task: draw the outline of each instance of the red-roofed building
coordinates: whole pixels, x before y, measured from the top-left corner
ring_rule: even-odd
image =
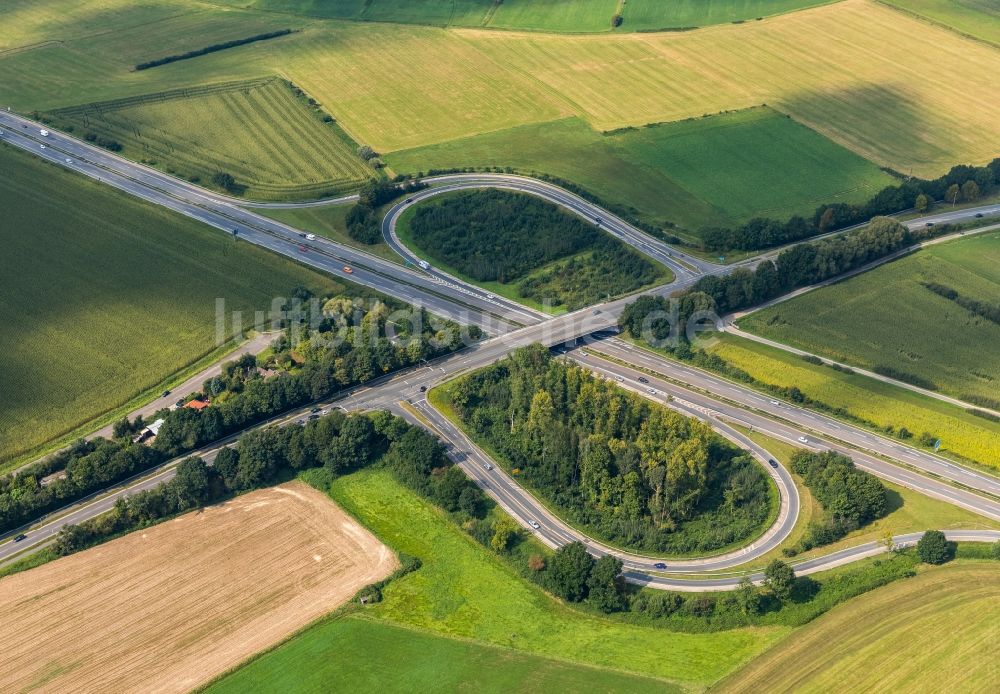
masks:
[[[198,399],[194,399],[186,403],[183,407],[197,410],[201,410],[206,408],[210,405],[210,401]]]

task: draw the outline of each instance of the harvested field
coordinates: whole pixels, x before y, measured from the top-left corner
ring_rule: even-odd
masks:
[[[398,564],[390,550],[321,493],[301,483],[293,482],[247,495],[165,523],[0,581],[0,637],[6,645],[0,668],[0,691],[44,691],[185,692],[207,681],[347,601],[360,587],[389,575]]]

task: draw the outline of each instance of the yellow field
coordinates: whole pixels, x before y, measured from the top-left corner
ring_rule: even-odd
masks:
[[[397,560],[383,544],[319,492],[298,482],[241,496],[229,502],[189,514],[52,563],[0,580],[0,637],[5,645],[0,664],[0,691],[75,692],[185,692],[217,676],[347,601],[358,589],[393,572]]]
[[[876,692],[995,692],[1000,678],[1000,667],[997,663],[997,646],[1000,635],[1000,574],[995,563],[969,563],[938,568],[880,589],[840,605],[786,639],[711,690],[722,692],[835,692],[839,694]]]
[[[877,163],[924,175],[935,174],[957,162],[983,162],[1000,153],[1000,51],[865,0],[848,1],[743,25],[722,25],[693,32],[585,37],[518,35],[479,31],[461,32],[497,61],[532,76],[570,99],[593,126],[604,129],[698,116],[767,102]]]
[[[21,47],[55,36],[65,42],[0,56],[0,82],[15,108],[43,110],[203,83],[281,75],[303,87],[359,141],[389,152],[577,114],[598,130],[694,117],[767,103],[881,165],[924,176],[936,175],[957,163],[983,163],[1000,153],[1000,50],[869,0],[850,0],[739,25],[719,25],[694,31],[639,34],[567,35],[318,20],[242,11],[231,12],[176,0],[168,9],[200,16],[164,20],[165,10],[134,7],[126,14],[124,0],[96,0],[101,11],[84,12],[82,1],[59,0],[50,6],[70,8],[79,25],[69,27],[50,11],[31,12],[32,3],[19,0],[0,11],[4,31],[1,47]],[[137,73],[128,70],[139,56],[161,55],[180,33],[186,46],[245,36],[274,21],[302,28],[300,33]],[[120,19],[120,24],[97,22],[103,15]],[[107,33],[84,37],[87,27]],[[204,25],[196,39],[187,36]]]

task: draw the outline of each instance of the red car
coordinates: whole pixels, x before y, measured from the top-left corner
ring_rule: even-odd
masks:
[[[300,245],[298,248],[299,251],[304,253],[308,250],[306,246],[304,245]]]

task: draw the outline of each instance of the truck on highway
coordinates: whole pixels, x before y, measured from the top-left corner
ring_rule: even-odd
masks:
[[[427,261],[423,260],[419,260],[418,263],[421,268],[425,270],[429,270],[430,269],[430,265]]]

